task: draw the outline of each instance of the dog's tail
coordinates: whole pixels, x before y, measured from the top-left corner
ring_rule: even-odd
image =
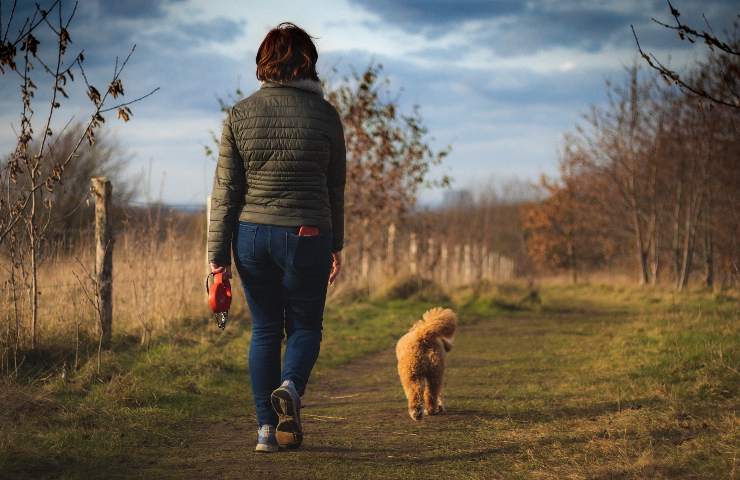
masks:
[[[418,336],[422,341],[429,340],[440,337],[448,339],[447,343],[451,343],[450,340],[455,332],[457,321],[457,316],[453,310],[439,307],[435,307],[424,313],[421,320],[416,328]]]

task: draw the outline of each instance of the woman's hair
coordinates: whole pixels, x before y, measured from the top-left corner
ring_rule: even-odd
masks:
[[[282,81],[306,79],[319,80],[316,71],[316,62],[318,58],[318,53],[310,35],[301,28],[290,22],[283,22],[269,32],[261,43],[256,56],[256,77],[262,81]]]

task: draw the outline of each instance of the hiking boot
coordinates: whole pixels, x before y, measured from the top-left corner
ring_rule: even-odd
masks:
[[[277,452],[280,448],[276,439],[276,430],[274,426],[267,424],[260,426],[258,433],[258,441],[255,450],[256,452],[267,453]]]
[[[286,379],[281,386],[272,392],[271,397],[272,406],[279,417],[279,422],[276,429],[276,438],[279,445],[288,448],[298,448],[301,444],[303,437],[303,433],[300,418],[301,401],[299,396],[292,381]]]

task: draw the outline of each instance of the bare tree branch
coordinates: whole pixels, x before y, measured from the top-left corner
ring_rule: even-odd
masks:
[[[704,15],[702,15],[710,32],[704,31],[700,32],[687,25],[683,24],[680,20],[680,12],[671,4],[670,0],[667,1],[670,11],[675,21],[675,25],[670,25],[651,17],[652,21],[664,27],[678,32],[679,37],[683,40],[687,40],[691,43],[695,43],[696,39],[701,39],[711,48],[715,47],[729,54],[733,55],[740,56],[740,51],[736,48],[720,40],[717,36],[713,34],[710,24]]]
[[[707,99],[717,104],[740,110],[740,100],[732,89],[730,91],[735,98],[733,102],[718,97],[708,92],[703,88],[691,85],[687,82],[676,72],[667,67],[657,59],[653,53],[648,54],[644,51],[641,46],[633,25],[630,25],[638,50],[641,56],[651,68],[657,71],[668,81],[675,84],[696,96]]]
[[[121,108],[122,107],[127,106],[140,101],[150,96],[159,91],[162,87],[155,87],[152,91],[133,100],[126,102],[117,104],[113,106],[100,110],[100,114],[104,113]]]

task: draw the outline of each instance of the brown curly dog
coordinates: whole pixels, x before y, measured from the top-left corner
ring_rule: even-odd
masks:
[[[424,414],[432,415],[444,412],[444,408],[441,393],[446,353],[451,349],[457,323],[457,316],[453,310],[437,307],[427,311],[396,344],[397,365],[401,383],[408,401],[408,413],[413,420],[421,420]]]

